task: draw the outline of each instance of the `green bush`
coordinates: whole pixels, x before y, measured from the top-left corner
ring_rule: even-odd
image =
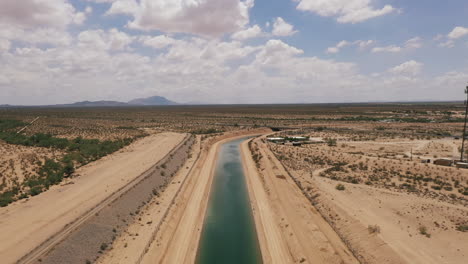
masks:
[[[341,191],[345,190],[345,186],[342,184],[337,184],[335,188],[340,191]]]
[[[11,129],[26,125],[27,124],[17,120],[0,120],[0,131],[2,131],[11,130]]]

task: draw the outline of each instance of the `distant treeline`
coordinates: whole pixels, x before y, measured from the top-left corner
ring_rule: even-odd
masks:
[[[0,139],[10,144],[60,149],[67,153],[59,160],[46,159],[44,163],[40,165],[38,176],[31,177],[24,180],[22,187],[29,187],[28,191],[24,192],[21,186],[16,186],[4,192],[0,193],[0,206],[5,206],[16,200],[39,194],[53,185],[60,183],[65,177],[69,177],[75,170],[75,168],[96,160],[114,152],[130,144],[135,139],[129,138],[113,141],[101,141],[97,139],[85,139],[78,137],[72,140],[64,138],[59,138],[49,134],[37,133],[30,136],[16,133],[14,129],[26,124],[16,120],[0,120]],[[0,187],[0,192],[6,187],[2,184]]]

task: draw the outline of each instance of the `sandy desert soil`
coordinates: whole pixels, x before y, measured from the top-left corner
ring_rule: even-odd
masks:
[[[238,138],[256,134],[261,134],[270,130],[258,129],[224,134],[218,137],[213,137],[205,141],[201,153],[200,157],[194,167],[175,202],[175,206],[170,209],[167,219],[161,227],[161,232],[158,233],[148,252],[143,258],[142,263],[194,263],[200,237],[211,185],[214,167],[217,157],[218,147],[223,143]]]
[[[338,226],[348,239],[350,243],[355,244],[358,251],[363,256],[374,254],[368,263],[396,263],[392,261],[384,261],[388,254],[384,254],[382,248],[377,248],[369,244],[365,244],[365,240],[372,240],[368,236],[377,238],[387,245],[402,259],[401,263],[435,264],[440,263],[464,263],[468,256],[468,243],[467,234],[456,230],[453,221],[459,221],[463,219],[468,219],[468,210],[465,206],[451,204],[439,201],[430,201],[426,198],[418,197],[409,194],[392,192],[361,185],[344,183],[345,191],[335,190],[336,182],[325,178],[316,177],[314,181],[321,195],[317,200],[318,206],[324,213],[328,213],[329,219]],[[370,234],[370,225],[379,227],[379,232]],[[427,235],[421,234],[420,227],[426,227]]]
[[[332,228],[320,215],[310,203],[284,169],[281,164],[261,141],[257,139],[248,146],[247,142],[241,145],[247,173],[249,190],[262,252],[264,263],[359,263]]]
[[[460,141],[452,138],[428,138],[413,139],[401,137],[389,138],[379,138],[368,141],[351,141],[349,135],[333,132],[328,135],[339,139],[335,147],[324,144],[315,144],[296,147],[268,143],[269,147],[289,171],[311,202],[335,229],[362,263],[464,263],[468,249],[468,241],[466,231],[468,224],[468,211],[467,194],[468,170],[420,163],[420,159],[456,156]]]
[[[19,186],[26,178],[37,176],[40,167],[38,164],[44,163],[46,159],[59,159],[64,155],[64,151],[39,147],[34,147],[11,145],[0,141],[0,192],[13,186]]]
[[[59,186],[55,186],[45,193],[13,204],[4,208],[0,208],[0,234],[10,239],[1,239],[0,244],[0,254],[2,258],[2,263],[13,263],[32,249],[60,230],[66,225],[74,220],[114,192],[148,169],[179,143],[186,135],[175,133],[162,133],[144,138],[125,148],[96,162],[83,166],[75,172],[80,176],[65,181]]]

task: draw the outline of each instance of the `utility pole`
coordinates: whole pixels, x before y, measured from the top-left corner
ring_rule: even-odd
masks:
[[[21,133],[21,132],[27,128],[27,127],[31,125],[41,117],[36,117],[36,118],[24,127],[18,131],[17,130],[17,134]]]
[[[465,113],[464,126],[462,138],[461,155],[460,162],[463,162],[464,160],[464,148],[465,144],[466,130],[467,125],[468,107],[468,85],[465,89],[465,93],[467,97],[467,101],[466,99],[464,103],[465,105]]]

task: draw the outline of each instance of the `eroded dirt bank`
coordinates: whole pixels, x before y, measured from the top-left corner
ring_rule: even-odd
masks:
[[[80,176],[65,181],[62,185],[53,187],[48,191],[39,195],[0,209],[0,234],[10,239],[1,239],[0,244],[0,254],[2,258],[2,263],[14,263],[26,254],[31,253],[22,261],[32,261],[49,249],[45,244],[53,245],[51,237],[56,241],[63,239],[64,229],[69,229],[67,233],[73,230],[75,225],[79,225],[83,215],[93,210],[100,209],[100,205],[113,194],[118,194],[123,187],[131,185],[137,177],[146,171],[159,161],[184,139],[187,135],[174,133],[161,133],[144,138],[125,148],[96,162],[91,163],[78,169],[76,173]],[[40,252],[33,250],[40,245],[42,245]],[[100,250],[98,245],[96,252]]]

